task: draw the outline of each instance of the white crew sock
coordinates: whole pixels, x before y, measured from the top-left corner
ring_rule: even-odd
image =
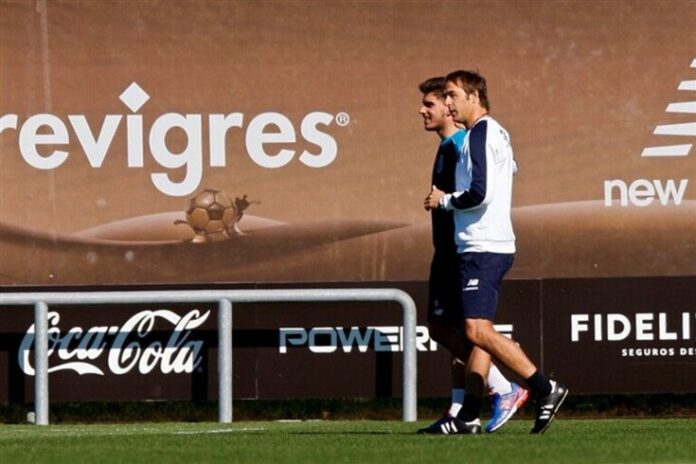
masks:
[[[503,375],[497,367],[493,364],[491,364],[487,381],[490,395],[495,394],[501,394],[499,395],[510,393],[512,390],[512,383],[506,378]]]

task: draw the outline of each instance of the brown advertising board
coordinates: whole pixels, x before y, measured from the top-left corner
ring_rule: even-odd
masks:
[[[589,367],[577,352],[583,343],[568,346],[578,366],[572,376],[546,338],[568,344],[547,331],[556,324],[570,331],[563,312],[548,312],[547,282],[578,282],[589,285],[572,303],[586,308],[600,296],[631,301],[632,290],[619,282],[636,277],[659,293],[644,294],[659,315],[660,301],[649,300],[672,290],[675,281],[696,277],[696,3],[680,1],[520,2],[361,2],[257,1],[220,2],[0,1],[0,285],[3,291],[52,289],[241,286],[416,286],[421,323],[425,324],[422,294],[432,252],[429,216],[422,208],[439,138],[423,130],[418,82],[459,68],[478,69],[488,80],[492,114],[510,133],[519,170],[515,178],[512,213],[518,252],[507,286],[526,289],[528,298],[503,297],[501,317],[512,307],[537,308],[530,320],[515,320],[515,336],[541,365],[572,377]],[[240,347],[237,363],[279,380],[254,389],[239,378],[241,395],[275,396],[296,384],[275,373],[287,361],[314,369],[340,355],[294,347],[282,363],[272,347]],[[650,380],[636,379],[637,385],[604,375],[600,381],[582,380],[573,391],[696,391],[694,383],[674,381],[658,388]],[[21,341],[30,320],[17,327],[4,313],[0,318],[0,365],[15,370],[12,340]],[[316,322],[310,311],[301,311],[302,321],[289,310],[287,323],[306,328],[382,324],[376,320]],[[187,381],[157,388],[176,397],[216,388],[207,371],[204,385]],[[85,309],[85,320],[70,320],[70,327],[121,326],[132,314],[117,315],[99,307],[115,320],[100,323]],[[685,304],[665,307],[664,312],[694,313],[695,285],[682,285]],[[398,391],[398,356],[392,360],[392,387],[363,384],[359,393]],[[313,379],[317,395],[345,393],[322,378]],[[131,378],[129,388],[149,398],[155,385]],[[671,358],[650,358],[669,379]],[[368,367],[346,355],[363,370],[383,372],[375,358]],[[439,386],[423,386],[423,392],[446,391]],[[592,285],[616,291],[592,292]],[[215,365],[207,344],[207,364]],[[10,388],[25,391],[24,381]],[[73,374],[54,372],[51,379]],[[206,343],[214,336],[204,328]]]

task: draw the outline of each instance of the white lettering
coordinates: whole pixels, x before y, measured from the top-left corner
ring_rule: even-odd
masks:
[[[658,318],[658,325],[659,331],[658,340],[677,340],[677,332],[667,332],[667,313],[659,313]]]
[[[589,314],[571,314],[571,341],[578,342],[580,337],[580,332],[587,332],[589,329],[588,320],[589,322]]]
[[[641,207],[647,206],[652,203],[655,192],[652,182],[646,179],[638,179],[629,186],[628,195],[631,203],[636,206]]]
[[[681,179],[678,189],[674,180],[671,179],[665,182],[664,189],[660,180],[655,180],[655,189],[658,195],[661,205],[667,205],[671,197],[675,205],[681,205],[688,183],[688,179]]]
[[[606,207],[611,207],[614,200],[614,192],[618,191],[619,204],[624,207],[630,204],[639,207],[644,207],[652,204],[656,197],[660,204],[665,206],[672,202],[676,205],[680,205],[685,195],[688,184],[688,179],[684,179],[680,180],[678,186],[675,180],[671,179],[664,181],[658,180],[638,179],[627,185],[623,180],[616,179],[604,181],[604,203]]]
[[[284,354],[288,353],[288,347],[308,347],[312,353],[333,353],[337,352],[352,353],[356,345],[359,353],[366,353],[371,346],[374,352],[398,352],[403,351],[403,328],[399,326],[370,326],[362,329],[356,326],[348,328],[339,327],[321,327],[311,328],[285,327],[279,329],[279,353]],[[437,351],[438,345],[430,336],[427,326],[416,326],[416,351]],[[512,324],[496,325],[496,330],[506,330],[511,338],[513,330]]]
[[[633,335],[633,340],[640,341],[659,340],[663,341],[688,340],[692,337],[691,324],[692,318],[696,317],[696,313],[682,313],[680,318],[675,315],[670,319],[669,313],[662,312],[658,313],[638,313],[628,316],[620,313],[594,314],[591,318],[589,314],[570,314],[571,330],[570,338],[572,342],[579,342],[582,333],[592,333],[592,341],[601,341],[605,339],[612,342],[625,340]],[[681,320],[681,327],[670,327],[670,322],[674,323]]]
[[[382,326],[380,327],[375,327],[374,338],[374,348],[376,352],[395,352],[400,350],[403,346],[400,346],[399,327],[390,327]]]
[[[600,314],[595,314],[594,317],[594,339],[598,341],[602,341],[602,315]]]
[[[141,115],[128,115],[126,119],[127,121],[127,138],[128,166],[133,167],[142,168],[144,165],[144,148],[143,125],[143,119]]]
[[[317,353],[331,353],[336,351],[337,347],[336,343],[337,339],[336,331],[330,327],[318,327],[310,330],[308,338],[310,351]],[[316,340],[317,335],[328,336],[329,342],[324,345],[320,345]]]
[[[64,163],[68,156],[68,152],[60,150],[56,150],[45,156],[40,155],[36,147],[37,145],[58,144],[63,145],[69,143],[69,136],[65,125],[58,117],[48,114],[39,114],[29,118],[22,126],[19,133],[19,144],[20,152],[25,161],[31,166],[38,169],[45,170],[55,169]],[[38,134],[41,127],[48,127],[52,133],[44,134]]]
[[[202,114],[191,114],[166,113],[156,118],[148,134],[140,114],[129,114],[125,116],[126,162],[129,168],[144,168],[145,137],[147,137],[152,158],[163,168],[172,169],[185,168],[183,180],[176,182],[165,172],[155,172],[150,175],[154,187],[168,196],[182,196],[192,194],[201,184],[204,164]],[[0,115],[0,133],[10,129],[18,131],[19,152],[25,162],[35,169],[48,170],[56,169],[66,161],[70,154],[67,150],[54,149],[40,154],[39,148],[43,145],[71,145],[70,126],[90,165],[94,170],[102,167],[118,135],[123,115],[105,115],[101,128],[92,127],[85,115],[76,114],[68,115],[69,126],[56,115],[48,114],[32,115],[21,125],[17,114]],[[245,148],[250,159],[263,168],[275,169],[288,165],[296,155],[296,149],[282,145],[275,152],[269,149],[270,144],[285,145],[297,143],[296,130],[289,118],[280,113],[266,112],[252,118],[245,132]],[[315,111],[307,114],[300,123],[299,132],[305,141],[316,146],[318,151],[303,150],[297,160],[310,168],[323,168],[334,162],[338,153],[338,146],[334,137],[319,129],[320,125],[328,126],[334,122],[334,115]],[[231,127],[243,128],[244,114],[237,112],[208,115],[209,166],[214,167],[226,167],[226,137]],[[133,113],[139,110],[149,97],[135,82],[119,97]],[[167,135],[174,129],[182,130],[186,138],[185,146],[177,153],[170,150],[166,142]],[[277,130],[269,130],[268,126],[274,126]],[[133,88],[141,90],[139,95]]]
[[[202,162],[201,115],[185,115],[169,113],[159,117],[152,126],[149,143],[153,157],[161,166],[174,169],[186,166],[185,178],[180,183],[172,182],[167,173],[155,173],[151,175],[152,181],[157,188],[164,193],[171,196],[183,196],[191,194],[200,184],[202,177]],[[174,128],[182,129],[186,133],[187,142],[186,147],[179,153],[175,153],[169,150],[166,143],[167,134]]]
[[[95,138],[84,115],[69,115],[68,117],[91,166],[98,169],[103,163],[106,153],[112,142],[122,117],[117,115],[107,115],[104,120],[99,136]]]
[[[358,327],[354,326],[346,333],[342,327],[337,327],[337,334],[344,352],[348,353],[352,351],[353,345],[357,343],[358,350],[362,353],[366,352],[368,348],[370,338],[374,329],[372,328],[367,328],[363,334]]]
[[[246,135],[246,144],[249,155],[258,165],[267,168],[278,168],[284,166],[290,162],[296,153],[292,150],[284,149],[279,150],[275,155],[268,155],[264,149],[264,144],[274,143],[279,144],[295,143],[296,137],[294,129],[288,118],[281,114],[277,113],[262,113],[255,117],[249,124]],[[278,132],[272,133],[267,133],[263,131],[268,125],[273,125],[278,128]]]
[[[6,129],[15,129],[16,131],[17,126],[18,118],[16,114],[8,114],[0,117],[0,134]]]
[[[243,113],[231,113],[227,115],[217,114],[211,114],[209,117],[210,135],[209,133],[210,153],[210,167],[222,167],[226,166],[226,138],[228,130],[233,127],[237,127],[241,128],[243,123]]]
[[[301,126],[301,133],[304,139],[311,143],[316,144],[321,150],[317,155],[313,154],[305,150],[299,157],[299,160],[307,166],[315,168],[322,168],[327,166],[335,160],[338,148],[335,140],[330,136],[317,130],[317,124],[329,125],[333,119],[333,116],[327,113],[318,112],[314,112],[307,115],[303,120]]]
[[[653,326],[652,322],[654,315],[651,313],[638,313],[635,315],[636,331],[636,340],[653,340],[654,336],[652,332]]]
[[[431,339],[427,327],[421,326],[416,326],[416,347],[417,351],[435,351],[436,342]],[[402,337],[402,340],[400,344],[402,350],[403,348],[403,329],[400,332],[400,337]]]
[[[623,340],[627,338],[631,331],[631,324],[628,318],[622,314],[607,314],[607,341],[618,341]],[[617,324],[620,324],[622,327],[620,331],[617,331]]]
[[[199,340],[189,341],[191,331],[201,326],[208,318],[210,311],[201,314],[200,310],[193,310],[181,317],[169,310],[148,311],[137,312],[121,327],[93,327],[86,331],[80,327],[73,327],[62,334],[58,326],[60,315],[53,311],[48,313],[49,335],[49,344],[48,351],[49,359],[55,352],[60,360],[69,362],[55,364],[48,369],[49,373],[64,370],[72,370],[81,375],[87,374],[104,375],[104,371],[89,361],[94,361],[108,350],[107,362],[110,371],[117,375],[127,374],[137,367],[137,371],[142,374],[147,374],[158,368],[163,374],[178,373],[190,373],[199,366],[202,360],[201,353],[203,342]],[[27,331],[20,345],[18,359],[21,369],[28,375],[34,375],[35,371],[31,364],[29,354],[33,347],[35,332],[35,328],[33,324]],[[165,344],[160,341],[154,341],[144,346],[142,341],[150,335],[157,320],[164,320],[174,327]],[[108,333],[116,335],[110,347],[106,340]],[[75,358],[80,361],[69,361]]]

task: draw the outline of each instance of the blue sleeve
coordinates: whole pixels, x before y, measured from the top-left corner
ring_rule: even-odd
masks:
[[[471,131],[469,137],[469,151],[472,164],[472,180],[469,190],[463,192],[458,196],[451,197],[451,206],[456,209],[470,209],[481,205],[486,198],[487,188],[487,156],[486,151],[487,139],[487,127],[488,121],[480,121]]]

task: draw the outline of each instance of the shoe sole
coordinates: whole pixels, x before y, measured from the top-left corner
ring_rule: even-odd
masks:
[[[486,433],[493,433],[498,430],[507,423],[518,410],[525,404],[529,397],[529,391],[525,389],[523,394],[517,401],[511,410],[511,412],[500,422],[494,427],[489,430],[486,427]]]
[[[537,434],[541,434],[545,432],[554,420],[556,415],[562,404],[566,398],[569,392],[568,388],[566,388],[564,393],[563,396],[554,409],[547,423],[546,424],[543,428],[536,432],[531,432]]]

